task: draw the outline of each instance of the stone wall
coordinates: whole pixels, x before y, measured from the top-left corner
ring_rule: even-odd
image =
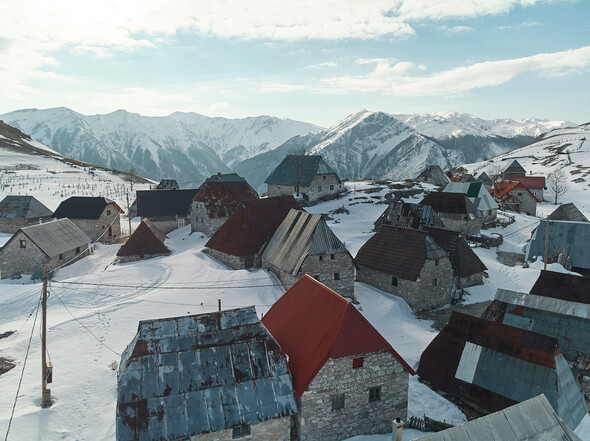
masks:
[[[469,219],[465,219],[465,215],[452,215],[444,213],[437,213],[445,228],[448,229],[461,232],[464,236],[471,235],[475,235],[479,234],[482,226],[484,222],[483,218]]]
[[[142,255],[138,254],[134,255],[118,256],[116,260],[120,263],[124,263],[129,262],[142,260],[163,256],[169,255],[169,253],[163,253],[159,254],[144,254]]]
[[[329,174],[315,175],[310,185],[306,187],[300,185],[300,195],[304,197],[307,201],[312,202],[324,197],[346,191],[345,185],[340,182],[334,173]],[[284,195],[297,194],[295,186],[268,184],[267,193],[269,197]]]
[[[472,286],[479,285],[483,283],[483,274],[481,271],[480,273],[476,273],[468,276],[467,277],[459,278],[459,283],[462,288],[464,288]]]
[[[515,210],[514,204],[519,204],[518,211],[523,212],[529,215],[534,216],[536,215],[537,202],[535,200],[526,190],[517,188],[509,192],[509,195],[513,196],[514,200],[507,203],[507,207],[511,207]]]
[[[255,266],[255,263],[261,259],[256,259],[256,256],[251,255],[242,257],[238,256],[231,255],[214,249],[206,248],[203,251],[203,252],[210,255],[214,259],[234,270],[245,269],[251,268]]]
[[[149,218],[153,225],[157,227],[162,233],[166,234],[179,228],[179,220],[184,220],[185,225],[189,225],[190,219],[177,216],[162,216],[158,217]]]
[[[225,217],[210,217],[206,208],[203,202],[197,202],[195,201],[191,203],[190,214],[191,232],[201,232],[210,238],[225,222],[229,216]]]
[[[28,226],[46,222],[51,221],[53,217],[47,216],[49,217],[44,217],[32,219],[16,218],[0,218],[0,233],[9,233],[14,234],[21,228]]]
[[[453,290],[453,271],[451,263],[448,258],[440,258],[437,266],[435,260],[427,260],[416,281],[406,280],[401,278],[397,278],[397,286],[392,284],[392,275],[368,267],[363,265],[357,264],[357,281],[366,283],[384,291],[403,298],[415,312],[432,309],[448,304],[452,300]],[[436,279],[436,285],[434,285],[434,279]]]
[[[95,242],[100,237],[99,243],[115,243],[119,238],[121,234],[120,219],[119,212],[114,204],[107,204],[103,211],[98,219],[70,219],[73,223],[89,237],[91,242]]]
[[[329,359],[310,384],[308,388],[298,400],[299,413],[294,418],[298,439],[302,441],[337,441],[360,435],[391,433],[391,421],[397,417],[406,420],[407,412],[409,375],[395,358],[387,350],[381,351],[336,359]],[[332,410],[332,396],[344,393],[344,408]],[[380,387],[380,400],[369,401],[370,388]],[[362,367],[353,368],[353,359],[362,357]]]
[[[251,434],[237,438],[232,438],[232,429],[227,429],[215,432],[208,433],[190,437],[190,441],[228,441],[234,439],[258,441],[289,441],[290,437],[291,417],[287,417],[277,418],[251,425]]]
[[[497,209],[493,209],[491,210],[485,210],[479,212],[483,215],[482,223],[485,224],[491,222],[497,219]]]

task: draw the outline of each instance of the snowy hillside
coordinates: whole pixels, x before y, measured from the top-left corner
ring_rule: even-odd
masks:
[[[38,141],[69,157],[124,171],[134,170],[138,174],[157,180],[164,178],[176,178],[184,188],[198,185],[207,177],[220,171],[227,172],[235,164],[245,159],[275,148],[293,136],[307,133],[320,128],[311,124],[296,121],[265,116],[239,119],[211,118],[193,113],[174,113],[166,117],[148,117],[120,110],[106,115],[83,115],[66,108],[56,108],[43,110],[33,109],[15,111],[0,116],[7,123],[20,129]]]

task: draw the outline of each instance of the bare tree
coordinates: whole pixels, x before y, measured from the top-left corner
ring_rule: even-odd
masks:
[[[569,182],[567,173],[563,166],[560,168],[556,168],[553,172],[548,175],[549,185],[550,190],[554,196],[554,203],[557,204],[558,202],[558,198],[566,193],[569,189]]]
[[[502,180],[504,168],[501,163],[495,163],[487,168],[486,173],[489,177],[492,182],[492,187],[495,199],[496,193],[496,184]]]

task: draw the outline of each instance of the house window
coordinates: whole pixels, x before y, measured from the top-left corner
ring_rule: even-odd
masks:
[[[434,264],[435,262],[435,266],[439,266],[439,262],[440,260],[439,259],[435,259]]]
[[[432,280],[432,285],[434,286],[438,286],[438,280],[439,279],[435,278],[433,279]]]
[[[332,411],[344,408],[345,400],[345,394],[341,393],[339,394],[332,395]]]
[[[377,386],[369,389],[369,402],[373,402],[382,400],[381,399],[381,386]]]
[[[26,240],[20,240],[20,248],[26,248]]]
[[[396,277],[392,277],[391,282],[392,286],[398,286],[398,278]]]
[[[319,261],[323,261],[323,255],[319,255],[318,258],[319,256]]]
[[[107,215],[111,215],[111,210],[107,210]]]
[[[76,254],[80,253],[80,247],[76,247],[76,251],[75,249]]]
[[[323,179],[326,180],[326,176],[324,175],[323,174]]]
[[[320,276],[318,275],[314,275],[313,278],[318,281],[320,281]]]
[[[251,434],[251,426],[246,424],[241,424],[243,425],[236,426],[232,428],[232,439],[240,438],[243,437],[247,436]]]
[[[320,186],[318,186],[318,191],[322,191],[322,187]]]
[[[330,190],[334,190],[334,185],[330,185]]]
[[[59,254],[59,260],[63,260],[63,254]]]
[[[340,280],[340,274],[339,272],[335,272],[334,275],[334,280]]]
[[[522,192],[518,192],[517,194],[518,196],[522,196]]]
[[[359,368],[363,367],[364,362],[364,358],[362,357],[358,357],[353,359],[353,366],[352,364],[353,369]]]

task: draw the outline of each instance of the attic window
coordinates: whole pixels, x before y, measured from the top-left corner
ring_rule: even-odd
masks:
[[[26,240],[20,240],[20,248],[26,248]]]
[[[339,394],[332,395],[332,410],[338,410],[344,408],[345,400],[345,393],[341,393]]]
[[[246,424],[241,424],[243,425],[236,426],[232,428],[232,439],[240,438],[243,437],[247,436],[251,434],[251,426]]]
[[[111,215],[111,210],[109,210],[111,209],[107,210],[107,215]]]
[[[353,369],[359,368],[363,367],[364,362],[364,358],[362,357],[356,357],[358,358],[354,358],[353,361],[352,365]]]

